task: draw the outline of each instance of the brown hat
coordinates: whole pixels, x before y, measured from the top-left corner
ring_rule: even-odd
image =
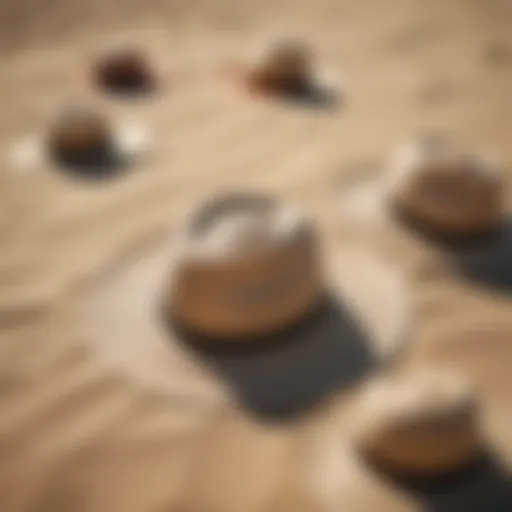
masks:
[[[185,227],[183,243],[167,299],[169,313],[197,331],[210,335],[229,338],[265,334],[279,330],[293,323],[318,304],[323,288],[315,238],[316,233],[311,222],[293,208],[268,196],[240,195],[223,197],[201,208]]]
[[[473,460],[482,448],[478,420],[478,402],[474,391],[465,379],[452,373],[430,370],[424,370],[406,375],[385,377],[371,383],[364,391],[354,413],[353,438],[356,449],[368,460],[381,469],[404,476],[425,477],[436,477],[459,469]]]
[[[371,184],[366,184],[357,190],[350,188],[344,198],[346,203],[345,210],[353,218],[363,219],[365,215],[369,218],[369,208],[373,209],[374,218],[385,214],[386,209],[400,213],[403,219],[416,228],[420,228],[431,234],[449,237],[468,237],[489,233],[500,226],[504,217],[503,186],[501,173],[497,167],[483,158],[460,148],[451,142],[439,136],[427,136],[402,148],[392,160],[388,174],[381,180],[376,180]],[[364,205],[369,207],[365,212]]]
[[[275,38],[260,47],[249,62],[239,67],[242,80],[249,89],[264,94],[306,100],[317,103],[330,104],[339,99],[340,80],[331,73],[327,73],[316,65],[312,52],[308,46],[300,40],[289,38]]]
[[[114,142],[114,136],[109,120],[97,110],[80,105],[69,107],[63,111],[53,122],[47,138],[50,153],[57,158],[67,160],[79,159],[91,154],[106,153],[110,151]]]
[[[477,234],[491,231],[499,225],[503,217],[503,185],[500,174],[490,163],[439,138],[426,138],[418,143],[401,151],[394,163],[394,181],[390,182],[389,197],[390,203],[406,215],[429,229],[448,234]]]
[[[284,91],[303,88],[308,86],[313,78],[313,70],[312,57],[308,48],[302,43],[298,41],[288,40],[282,40],[273,42],[263,50],[250,73],[252,78],[256,83],[269,90]]]
[[[131,45],[122,45],[107,49],[95,58],[92,68],[92,77],[93,83],[110,92],[117,93],[130,93],[147,92],[153,90],[157,84],[157,74],[149,57],[143,49],[139,47]]]
[[[408,318],[408,306],[401,277],[394,269],[364,248],[346,247],[324,260],[315,224],[294,207],[271,196],[255,193],[232,193],[219,196],[198,206],[170,245],[121,269],[93,292],[86,306],[86,327],[95,346],[108,360],[150,386],[183,395],[226,398],[226,390],[222,380],[210,371],[220,360],[211,360],[205,365],[204,348],[275,347],[274,356],[262,356],[263,360],[244,358],[248,362],[230,363],[217,370],[245,383],[244,391],[254,400],[267,399],[269,386],[275,381],[274,400],[286,400],[283,395],[316,385],[309,395],[324,393],[347,372],[354,377],[366,363],[386,360],[402,345]],[[264,399],[252,379],[261,372],[267,390]],[[199,339],[201,356],[190,348]],[[285,379],[287,372],[298,373]],[[315,382],[320,378],[330,383]]]
[[[55,115],[51,117],[45,132],[24,137],[13,146],[9,155],[11,164],[19,170],[29,170],[53,163],[61,167],[98,167],[123,165],[149,148],[147,136],[140,127],[117,124],[96,107],[92,105],[80,102],[74,102],[63,107]]]

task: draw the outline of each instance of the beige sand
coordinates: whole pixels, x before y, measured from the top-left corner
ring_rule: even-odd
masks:
[[[100,366],[74,322],[72,307],[90,285],[122,259],[161,239],[188,205],[205,192],[229,185],[261,185],[295,200],[323,220],[333,242],[340,240],[332,210],[333,190],[345,168],[371,157],[383,155],[421,128],[443,127],[465,141],[495,151],[507,162],[511,161],[512,11],[507,0],[375,0],[213,1],[201,5],[193,1],[48,2],[4,0],[0,7],[2,57],[0,71],[0,148],[3,154],[17,136],[33,129],[73,85],[80,59],[111,30],[125,29],[173,60],[185,78],[176,80],[171,94],[152,103],[105,102],[107,108],[126,120],[139,119],[152,125],[160,147],[143,168],[109,184],[76,182],[56,173],[17,173],[2,165],[0,177],[0,336],[0,507],[3,512],[34,512],[249,511],[316,510],[385,511],[417,510],[419,505],[352,465],[348,457],[321,462],[324,487],[303,485],[304,469],[312,460],[304,456],[325,430],[322,411],[304,425],[269,427],[232,410],[203,410],[200,405],[151,396]],[[448,363],[469,372],[484,396],[487,431],[503,460],[512,463],[512,370],[512,322],[510,298],[483,285],[462,280],[436,251],[404,236],[398,256],[413,286],[418,312],[414,344],[404,364]],[[323,61],[347,78],[347,103],[340,111],[320,112],[255,101],[237,95],[209,74],[219,57],[247,52],[260,34],[282,27],[295,29],[313,43]]]

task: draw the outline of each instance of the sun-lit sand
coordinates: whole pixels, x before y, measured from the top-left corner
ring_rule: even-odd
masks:
[[[335,399],[333,409],[321,405],[298,422],[270,424],[232,406],[213,408],[146,390],[103,364],[80,326],[81,301],[88,291],[126,259],[138,257],[173,233],[187,210],[203,195],[229,187],[253,186],[283,194],[318,219],[327,242],[342,249],[349,241],[338,223],[340,182],[361,162],[384,159],[403,142],[425,129],[442,129],[467,144],[496,154],[507,165],[511,162],[512,6],[505,0],[380,0],[210,1],[204,5],[190,1],[46,2],[4,0],[0,8],[0,148],[3,160],[0,169],[0,508],[2,512],[253,512],[344,510],[362,512],[420,511],[422,500],[388,484],[357,465],[344,446],[343,429],[333,419],[350,413],[352,395]],[[512,465],[512,280],[506,271],[496,284],[484,271],[466,272],[457,258],[405,232],[388,237],[385,229],[371,227],[358,235],[373,250],[380,250],[402,268],[413,293],[414,323],[407,350],[395,364],[410,368],[440,364],[467,374],[483,398],[485,433],[503,466]],[[4,157],[22,136],[36,132],[59,102],[92,93],[84,82],[82,70],[97,47],[119,37],[143,41],[160,62],[168,62],[172,71],[163,88],[152,98],[122,99],[99,96],[100,105],[122,123],[140,123],[152,130],[154,149],[138,164],[105,180],[88,180],[44,167],[21,172]],[[224,63],[251,54],[261,38],[282,31],[291,31],[310,43],[323,66],[344,79],[343,102],[332,109],[250,97],[223,74]],[[493,508],[490,498],[475,511],[511,510]],[[467,267],[482,270],[479,255]],[[495,260],[506,265],[511,251]],[[458,502],[446,511],[466,510]]]

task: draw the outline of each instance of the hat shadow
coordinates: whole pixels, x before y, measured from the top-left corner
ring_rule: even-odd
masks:
[[[53,153],[52,157],[60,172],[79,180],[86,181],[98,181],[109,180],[117,177],[128,170],[128,158],[117,151],[113,149],[108,150],[102,149],[89,151],[83,154],[71,156]]]
[[[450,256],[456,266],[464,277],[504,293],[512,293],[512,267],[510,263],[512,260],[512,218],[506,218],[499,229],[494,233],[485,239],[481,241],[481,244],[470,247],[465,250],[458,248],[452,249]]]
[[[458,470],[445,474],[434,479],[422,480],[384,473],[383,470],[377,470],[381,476],[392,484],[413,495],[422,505],[422,509],[426,512],[507,512],[512,510],[512,477],[502,468],[498,464],[495,458],[489,452],[483,452],[470,465]]]
[[[150,98],[156,95],[159,89],[154,80],[149,79],[139,82],[130,82],[111,84],[113,83],[100,83],[99,86],[105,93],[112,97],[129,100],[137,100]]]
[[[293,87],[289,87],[276,93],[278,97],[285,101],[309,108],[324,109],[330,109],[337,108],[346,100],[342,91],[322,84],[315,80],[312,80],[307,83]]]
[[[467,279],[491,288],[503,293],[512,293],[512,268],[510,264],[512,260],[512,218],[507,216],[495,230],[480,233],[455,235],[441,235],[416,219],[411,218],[396,206],[391,208],[392,215],[414,235],[419,236],[428,243],[445,251],[455,270]]]
[[[322,304],[300,323],[284,331],[260,338],[242,339],[227,343],[194,333],[173,322],[173,329],[178,329],[184,343],[191,347],[217,375],[229,385],[244,407],[256,414],[271,419],[284,421],[293,418],[311,408],[334,392],[348,388],[377,366],[377,360],[370,348],[371,344],[367,336],[344,305],[331,297],[326,297]]]

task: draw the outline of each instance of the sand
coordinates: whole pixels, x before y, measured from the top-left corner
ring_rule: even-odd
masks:
[[[291,198],[319,219],[333,243],[343,243],[337,223],[337,192],[343,177],[367,161],[380,160],[409,136],[424,128],[443,128],[469,144],[496,152],[507,164],[511,162],[512,6],[505,0],[387,0],[213,1],[205,5],[192,1],[45,2],[4,0],[0,8],[0,102],[0,149],[3,155],[18,136],[35,130],[54,106],[80,86],[80,62],[96,44],[117,34],[141,39],[178,72],[167,93],[151,102],[104,101],[106,109],[124,120],[145,122],[153,131],[158,148],[140,168],[106,181],[82,181],[47,169],[22,173],[2,163],[0,178],[0,405],[0,507],[3,512],[106,512],[336,510],[393,512],[421,509],[421,500],[386,484],[355,465],[339,445],[332,413],[348,406],[341,400],[333,409],[321,407],[297,422],[271,425],[239,409],[212,409],[142,390],[135,382],[102,365],[78,326],[79,302],[96,282],[127,258],[135,258],[173,230],[188,207],[204,194],[230,186],[259,186]],[[409,349],[400,365],[449,364],[469,374],[484,397],[484,427],[503,465],[512,464],[512,371],[512,321],[509,291],[463,277],[440,251],[404,234],[390,245],[381,231],[359,234],[384,247],[402,267],[412,287],[417,311]],[[313,43],[321,61],[345,79],[346,101],[339,109],[323,111],[250,99],[234,91],[215,70],[222,58],[248,54],[261,35],[282,28],[292,29]],[[431,510],[467,510],[455,496],[451,505],[429,505]],[[473,497],[471,510],[500,510],[484,498],[483,504]]]

